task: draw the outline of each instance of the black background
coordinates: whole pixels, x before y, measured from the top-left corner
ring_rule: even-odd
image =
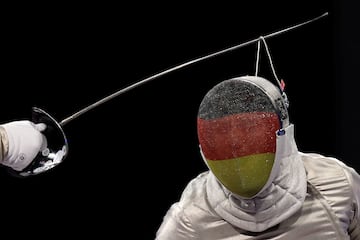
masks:
[[[360,166],[357,154],[359,127],[356,115],[358,111],[359,27],[358,6],[352,1],[323,1],[289,1],[282,3],[252,3],[193,4],[179,3],[152,5],[136,3],[131,6],[96,4],[46,6],[38,5],[12,7],[3,21],[1,81],[2,111],[0,122],[4,122],[30,118],[33,105],[42,108],[59,121],[102,98],[132,84],[171,67],[195,58],[209,54],[299,23],[329,12],[328,17],[267,40],[277,73],[286,82],[286,91],[290,101],[290,119],[295,125],[298,146],[301,151],[319,153],[338,158],[359,171]],[[206,169],[199,153],[196,131],[196,119],[198,107],[203,96],[211,87],[221,81],[232,77],[255,74],[256,43],[168,74],[117,97],[77,118],[63,127],[69,142],[69,154],[66,160],[52,171],[30,178],[18,179],[8,175],[5,169],[0,169],[1,201],[2,209],[0,213],[3,229],[12,228],[29,229],[25,233],[49,230],[54,234],[97,234],[105,238],[109,236],[123,237],[130,234],[130,239],[153,239],[165,213],[172,203],[178,200],[187,182]],[[260,75],[274,81],[266,57],[262,55]]]

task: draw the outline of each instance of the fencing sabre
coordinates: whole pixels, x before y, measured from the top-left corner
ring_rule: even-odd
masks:
[[[68,154],[68,142],[65,134],[63,128],[66,124],[87,112],[114,98],[146,83],[161,77],[167,74],[205,60],[211,58],[230,52],[265,39],[270,38],[289,31],[300,27],[318,20],[328,15],[326,11],[324,14],[293,26],[277,31],[271,33],[225,49],[191,60],[153,75],[117,91],[82,109],[59,122],[42,109],[35,107],[32,108],[32,121],[36,123],[44,123],[48,126],[43,133],[47,140],[47,148],[39,152],[32,162],[25,168],[21,171],[16,171],[12,169],[8,169],[12,176],[25,177],[37,175],[45,172],[53,168],[65,160]]]

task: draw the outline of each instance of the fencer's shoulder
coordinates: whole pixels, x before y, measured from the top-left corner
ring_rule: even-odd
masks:
[[[194,203],[194,200],[202,199],[204,196],[206,188],[206,184],[209,173],[209,171],[206,171],[201,173],[191,180],[186,186],[183,192],[182,193],[179,204],[183,207],[184,207],[190,204]]]
[[[304,164],[309,180],[320,180],[339,179],[343,178],[343,180],[351,184],[352,180],[351,179],[355,176],[359,176],[354,169],[347,165],[342,161],[336,158],[322,155],[317,153],[304,153],[300,152],[301,158]]]
[[[208,202],[207,195],[207,182],[210,175],[209,170],[200,174],[189,182],[185,188],[178,203],[178,206],[181,210],[184,215],[188,217],[187,220],[192,222],[196,225],[204,221],[204,217],[206,219],[217,216],[213,211]]]
[[[300,155],[302,159],[305,164],[318,165],[321,167],[327,167],[328,165],[334,167],[342,169],[344,168],[348,168],[350,166],[348,166],[343,162],[335,157],[327,156],[317,153],[309,153],[299,152]]]
[[[305,165],[305,167],[312,167],[329,168],[327,167],[335,168],[339,170],[347,167],[345,164],[336,158],[327,156],[321,154],[315,153],[308,153],[300,152],[300,155]]]
[[[160,227],[157,233],[157,239],[198,239],[198,233],[202,226],[207,226],[207,223],[213,221],[214,216],[211,212],[206,200],[206,184],[209,173],[208,171],[200,174],[189,182],[183,191],[180,200],[172,205],[166,214]],[[217,216],[216,220],[218,220]]]
[[[341,223],[350,222],[350,227],[346,224],[343,229],[348,229],[354,236],[360,232],[359,224],[360,216],[360,176],[356,171],[356,170],[338,159],[333,157],[329,157],[318,154],[300,153],[306,170],[308,183],[314,187],[327,202],[333,211],[339,219],[342,219]]]

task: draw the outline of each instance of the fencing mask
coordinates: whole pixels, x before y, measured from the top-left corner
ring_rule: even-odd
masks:
[[[281,135],[283,131],[289,124],[286,99],[279,88],[266,79],[255,76],[243,76],[224,81],[214,86],[204,97],[199,108],[197,124],[198,136],[201,152],[206,164],[220,182],[230,191],[244,198],[250,198],[255,196],[271,182],[272,172],[274,164],[276,151],[276,134]]]

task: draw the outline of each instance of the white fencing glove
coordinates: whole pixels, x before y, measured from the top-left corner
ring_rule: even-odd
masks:
[[[1,163],[2,164],[11,168],[17,171],[21,171],[31,163],[39,152],[47,147],[47,141],[45,136],[41,132],[45,130],[47,126],[43,123],[36,124],[30,121],[26,120],[21,121],[15,121],[11,122],[1,125],[5,130],[9,148],[7,154]]]

